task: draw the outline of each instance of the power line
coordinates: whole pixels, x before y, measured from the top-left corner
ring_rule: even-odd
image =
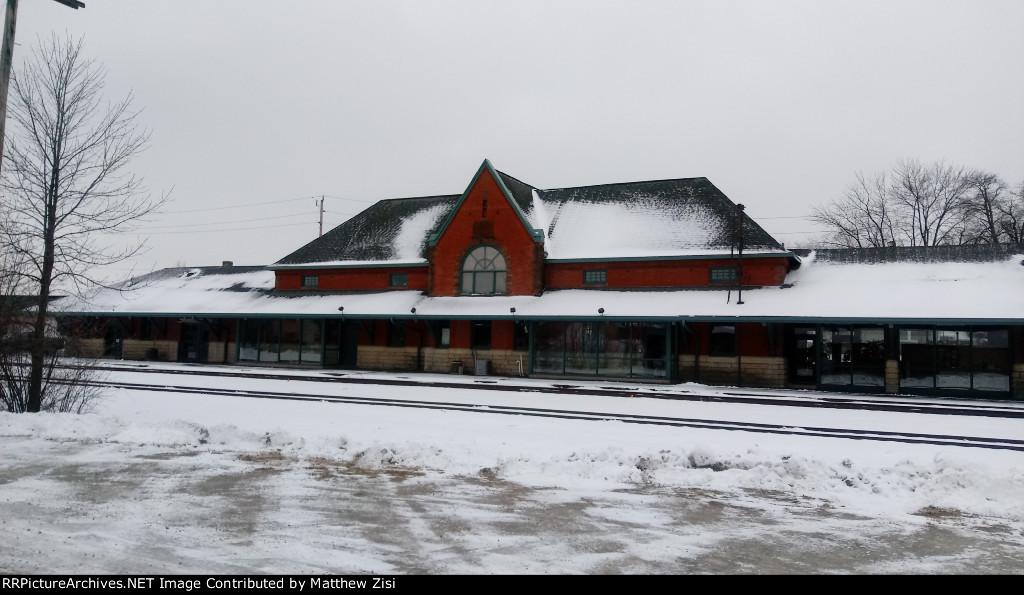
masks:
[[[289,227],[304,225],[315,225],[315,222],[311,223],[298,223],[278,225],[237,228],[223,229],[210,229],[186,231],[165,231],[147,232],[141,235],[183,234],[196,233],[230,232],[261,229],[267,229]]]
[[[319,196],[306,196],[304,197],[256,203],[250,203],[238,204],[227,206],[174,211],[164,211],[160,214],[176,214],[202,212],[240,208],[285,203],[308,200],[318,200]],[[370,203],[377,202],[358,199],[350,198],[331,195],[319,195],[342,200]]]
[[[194,223],[178,225],[162,225],[158,227],[150,228],[141,228],[144,229],[153,229],[162,230],[170,228],[176,228],[217,225],[260,221],[273,220],[278,220],[286,218],[307,217],[307,213],[298,213],[300,214],[284,215],[280,216],[238,220],[216,221],[205,223]]]

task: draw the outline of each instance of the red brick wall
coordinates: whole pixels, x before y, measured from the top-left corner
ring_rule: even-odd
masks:
[[[543,252],[542,245],[534,241],[488,169],[484,169],[436,245],[430,251],[430,294],[440,296],[460,295],[461,266],[466,256],[472,249],[482,245],[493,246],[500,250],[507,262],[507,295],[539,295],[542,289]],[[486,219],[483,211],[485,194],[487,199]]]
[[[314,288],[303,288],[301,284],[303,275],[319,275],[317,290],[375,290],[398,289],[425,290],[427,286],[428,270],[426,266],[417,267],[378,267],[335,269],[319,269],[279,270],[275,271],[277,290],[301,290]],[[406,273],[408,277],[408,288],[393,288],[389,287],[390,275],[396,273]]]
[[[468,320],[451,320],[450,348],[470,349],[471,327],[471,322]]]
[[[497,320],[492,322],[492,338],[491,349],[496,350],[509,350],[513,349],[514,339],[514,326],[512,321],[506,320]]]
[[[736,328],[737,353],[741,356],[758,357],[768,357],[772,355],[771,344],[771,336],[765,326],[760,323],[732,323],[723,320],[722,324],[733,324]],[[710,338],[712,323],[701,322],[689,324],[689,328],[699,342],[699,355],[709,355]],[[695,337],[687,337],[684,332],[683,341],[678,349],[680,354],[694,354]],[[781,332],[776,332],[776,342],[781,340]]]
[[[545,289],[582,288],[599,286],[583,284],[584,270],[606,270],[607,287],[627,288],[634,287],[675,287],[710,286],[709,268],[735,266],[730,259],[679,260],[645,261],[617,261],[578,263],[548,263],[545,267]],[[759,286],[782,285],[788,267],[786,258],[760,258],[744,259],[742,281],[744,286]]]

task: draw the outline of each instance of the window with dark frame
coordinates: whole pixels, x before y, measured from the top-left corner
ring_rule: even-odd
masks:
[[[491,349],[491,321],[473,321],[471,324],[471,335],[470,337],[471,349],[478,350],[487,350]]]
[[[607,284],[607,280],[606,269],[595,269],[593,270],[584,270],[583,283],[586,285]]]
[[[736,356],[735,325],[726,325],[716,324],[711,326],[709,346],[709,355],[719,357],[732,357]]]
[[[524,321],[516,321],[514,325],[513,346],[513,350],[524,351],[529,349],[529,323]]]
[[[408,273],[392,273],[390,274],[389,287],[408,287]]]
[[[302,275],[302,288],[317,288],[319,284],[318,281],[318,275]]]
[[[147,341],[155,339],[155,326],[153,320],[150,318],[143,318],[141,321],[141,340]]]
[[[734,267],[711,267],[709,274],[709,282],[712,284],[728,284],[735,283],[737,279],[737,269]]]
[[[389,347],[405,347],[406,345],[405,341],[406,331],[405,326],[394,321],[389,321],[387,345]]]
[[[478,246],[467,255],[462,265],[461,274],[460,293],[464,295],[500,295],[506,293],[507,272],[505,258],[498,249],[492,246]]]
[[[450,347],[450,333],[451,335],[450,322],[448,321],[443,321],[440,326],[438,342],[439,340],[439,347],[446,348]]]

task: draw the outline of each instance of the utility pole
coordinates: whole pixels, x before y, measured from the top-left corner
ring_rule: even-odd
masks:
[[[737,270],[738,296],[737,305],[742,305],[742,285],[743,257],[744,239],[743,235],[744,213],[745,206],[742,204],[737,204],[738,232],[738,265]]]
[[[324,204],[325,197],[322,195],[319,201],[319,233],[318,237],[322,237],[323,229]]]
[[[5,140],[8,90],[10,75],[12,67],[13,50],[15,42],[16,22],[18,6],[18,0],[7,0],[2,47],[0,51],[0,169],[2,169],[3,146]],[[77,0],[54,0],[73,9],[84,8],[85,4]]]

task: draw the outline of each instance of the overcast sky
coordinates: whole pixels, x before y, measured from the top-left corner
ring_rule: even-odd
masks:
[[[111,100],[132,92],[152,137],[149,149],[132,164],[155,196],[169,190],[174,201],[146,227],[149,251],[113,275],[179,265],[270,264],[318,236],[316,197],[326,196],[325,231],[378,199],[461,193],[485,157],[500,170],[540,188],[705,176],[787,246],[803,245],[817,228],[804,219],[812,207],[839,196],[857,173],[882,171],[901,158],[940,160],[990,170],[1015,185],[1024,178],[1024,3],[1017,0],[831,1],[475,1],[85,0],[86,8],[75,11],[51,0],[22,0],[18,15],[16,68],[39,38],[53,33],[84,36],[86,53],[104,62]]]

